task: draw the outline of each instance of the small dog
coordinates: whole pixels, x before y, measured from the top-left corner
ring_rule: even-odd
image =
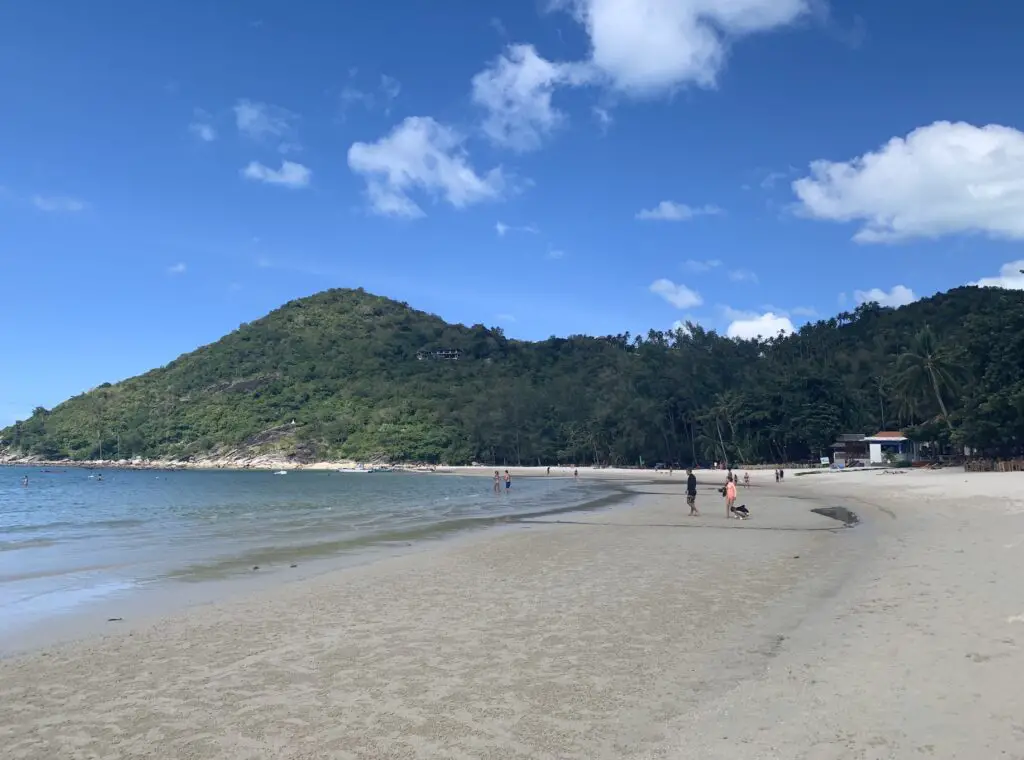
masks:
[[[746,505],[741,505],[730,508],[733,514],[740,519],[749,519],[750,513]]]

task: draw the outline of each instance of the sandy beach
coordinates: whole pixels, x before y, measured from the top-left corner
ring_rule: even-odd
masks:
[[[1024,700],[1019,691],[1024,613],[1018,580],[1024,543],[1024,479],[1014,474],[972,474],[954,470],[887,475],[876,471],[789,476],[777,487],[770,472],[751,472],[755,484],[739,494],[755,513],[751,521],[726,521],[715,478],[702,473],[701,518],[686,517],[681,474],[634,486],[638,495],[625,506],[516,523],[409,554],[261,590],[243,598],[195,607],[154,623],[123,622],[113,633],[0,661],[0,743],[7,758],[787,758],[1024,757]],[[849,506],[863,519],[854,529],[809,510],[829,506]]]

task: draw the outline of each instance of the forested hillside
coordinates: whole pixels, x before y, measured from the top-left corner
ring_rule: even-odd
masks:
[[[457,325],[361,290],[333,290],[295,301],[209,345],[139,377],[91,391],[0,432],[10,453],[56,458],[167,457],[181,459],[230,450],[285,454],[306,461],[335,458],[504,463],[607,463],[728,461],[801,461],[827,453],[836,433],[910,428],[919,439],[966,444],[994,454],[1018,452],[1024,447],[1024,291],[962,288],[894,310],[870,304],[802,328],[797,334],[760,341],[735,341],[693,325],[686,331],[630,336],[552,338],[535,344],[506,339],[500,330]]]

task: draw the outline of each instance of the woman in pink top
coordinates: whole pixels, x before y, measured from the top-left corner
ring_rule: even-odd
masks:
[[[737,495],[736,483],[734,478],[728,478],[726,486],[726,508],[727,518],[733,518],[732,508],[734,507]]]

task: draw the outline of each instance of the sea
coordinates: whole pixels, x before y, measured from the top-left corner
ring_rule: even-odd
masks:
[[[0,467],[0,649],[32,632],[59,630],[71,617],[91,616],[103,622],[119,622],[123,610],[139,610],[141,600],[203,601],[216,598],[214,590],[243,577],[291,577],[409,547],[523,517],[582,508],[608,498],[607,487],[566,476],[514,478],[512,490],[494,493],[490,477],[391,472],[363,474],[322,471],[292,471],[284,476],[262,471],[164,471],[63,468]]]

